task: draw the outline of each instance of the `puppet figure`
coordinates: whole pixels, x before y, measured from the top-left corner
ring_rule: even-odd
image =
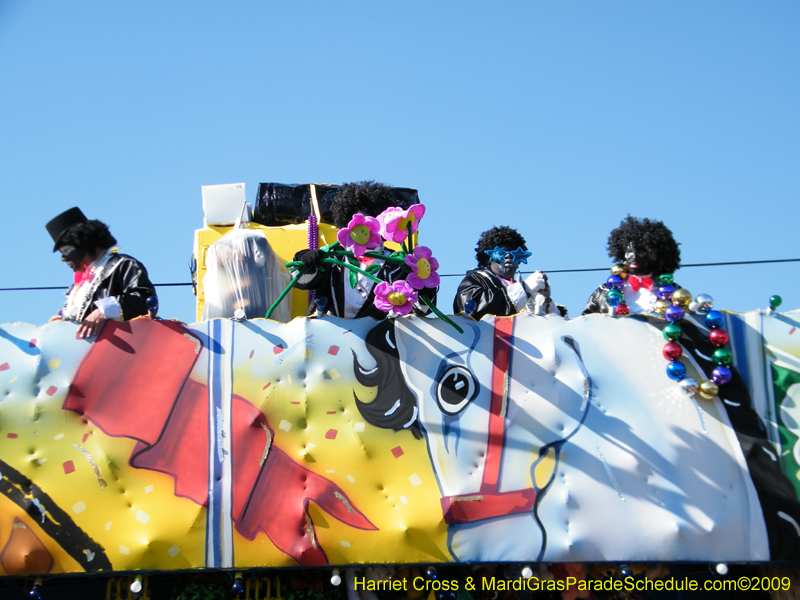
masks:
[[[458,288],[453,306],[454,314],[466,312],[477,321],[485,315],[508,316],[527,310],[534,314],[542,314],[551,313],[566,316],[566,309],[555,304],[550,297],[550,287],[545,274],[541,271],[535,271],[523,281],[515,278],[519,264],[526,263],[532,253],[528,252],[524,237],[511,227],[499,226],[482,233],[475,250],[478,268],[468,271]],[[475,306],[467,305],[471,301]]]
[[[295,255],[294,260],[302,262],[304,267],[311,268],[297,281],[296,288],[316,291],[316,299],[325,298],[326,312],[334,316],[345,318],[359,318],[369,316],[379,320],[384,319],[388,313],[375,306],[375,299],[378,286],[370,279],[361,275],[355,278],[355,285],[351,287],[349,271],[339,265],[322,265],[323,252],[319,250],[302,250]],[[350,226],[354,229],[360,228],[367,232],[366,244],[371,234],[363,223],[352,225],[353,218],[359,215],[367,217],[377,217],[387,209],[394,207],[396,203],[389,186],[371,181],[344,184],[336,194],[332,202],[333,223],[341,232]],[[390,285],[406,279],[409,273],[395,262],[383,261],[374,276]],[[427,287],[419,291],[419,295],[424,295],[431,303],[435,303],[437,287]],[[428,314],[429,308],[420,300],[413,303],[413,313],[420,315]],[[359,267],[368,270],[374,259],[359,257]],[[381,245],[378,250],[387,256],[392,253]]]
[[[652,312],[658,298],[657,294],[659,286],[658,279],[660,275],[674,273],[680,266],[680,249],[671,232],[662,222],[645,218],[641,219],[628,215],[609,236],[607,246],[608,255],[617,262],[625,265],[622,273],[624,280],[623,292],[627,309],[631,314]],[[607,298],[608,286],[604,284],[595,290],[583,311],[583,315],[594,313],[608,313],[609,305]],[[673,283],[676,290],[681,287]]]

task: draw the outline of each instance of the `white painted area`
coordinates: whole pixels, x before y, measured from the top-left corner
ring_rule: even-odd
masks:
[[[731,561],[764,560],[767,556],[764,520],[738,444],[720,402],[702,402],[702,416],[687,395],[665,373],[666,362],[661,355],[664,340],[658,329],[640,321],[595,315],[567,321],[558,317],[519,316],[515,318],[499,491],[517,491],[532,488],[532,469],[541,447],[563,441],[550,488],[539,490],[538,515],[547,533],[546,538],[531,512],[448,526],[451,551],[459,561],[540,560],[547,562],[596,562],[622,560]],[[397,343],[406,382],[419,400],[420,422],[442,495],[466,495],[479,493],[487,449],[495,318],[486,318],[480,323],[459,319],[466,332],[461,336],[443,322],[415,318],[397,319]],[[433,377],[446,363],[464,366],[481,386],[476,398],[455,418],[444,415],[432,393]],[[588,376],[591,383],[588,402],[584,392]]]

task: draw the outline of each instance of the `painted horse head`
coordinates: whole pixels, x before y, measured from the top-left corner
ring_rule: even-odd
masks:
[[[385,321],[373,329],[365,340],[376,365],[364,366],[354,354],[356,378],[364,385],[378,387],[376,399],[368,403],[356,401],[364,417],[373,425],[398,430],[406,428],[425,438],[441,493],[444,520],[450,525],[450,550],[460,559],[493,558],[480,536],[459,536],[460,531],[473,529],[488,521],[520,516],[530,530],[525,546],[527,555],[538,556],[544,535],[535,515],[537,500],[550,484],[561,447],[580,426],[589,405],[590,382],[575,339],[559,333],[562,318],[520,317],[516,318],[488,318],[478,323],[463,320],[465,335],[458,334],[445,322],[414,318]]]

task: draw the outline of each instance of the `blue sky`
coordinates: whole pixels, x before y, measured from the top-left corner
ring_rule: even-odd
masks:
[[[474,246],[480,232],[494,225],[514,225],[528,239],[530,269],[560,270],[611,266],[604,248],[609,231],[628,213],[664,220],[681,243],[683,263],[800,258],[796,232],[800,176],[800,4],[789,2],[230,2],[56,2],[0,0],[0,186],[5,230],[0,242],[2,287],[68,285],[72,275],[53,253],[44,223],[73,204],[108,223],[124,250],[145,262],[155,283],[187,281],[194,230],[202,226],[201,185],[244,182],[252,202],[259,182],[341,182],[368,179],[417,189],[428,210],[419,237],[440,260],[442,273],[460,274],[474,266]],[[785,310],[800,308],[800,262],[779,265],[681,269],[675,279],[694,293],[711,293],[719,308],[742,311],[766,307],[771,294],[783,295]],[[45,322],[64,300],[60,291],[0,292],[1,321]],[[553,297],[575,316],[606,273],[551,274]],[[194,321],[194,298],[189,288],[160,288],[161,316]],[[438,305],[449,312],[459,277],[445,278]]]

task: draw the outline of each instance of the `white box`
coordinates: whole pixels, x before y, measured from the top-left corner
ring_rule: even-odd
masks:
[[[242,213],[246,201],[245,184],[240,182],[234,184],[227,184],[202,186],[202,194],[204,218],[204,225],[223,226],[232,226]]]

